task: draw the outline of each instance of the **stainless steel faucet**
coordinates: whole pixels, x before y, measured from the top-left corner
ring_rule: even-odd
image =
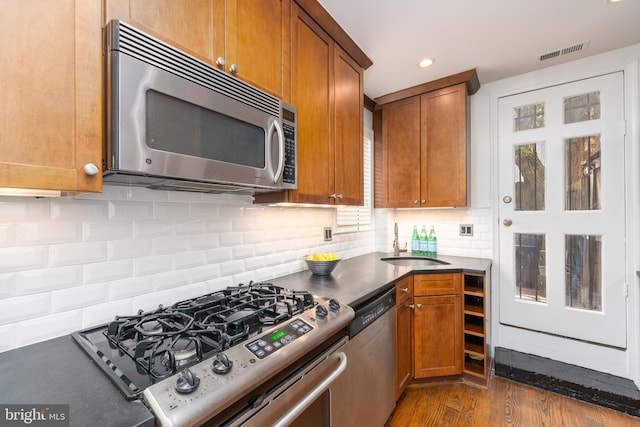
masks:
[[[399,247],[398,234],[398,226],[397,222],[395,223],[394,224],[394,234],[393,247],[394,253],[392,254],[396,257],[398,257],[400,253],[401,252],[405,252],[407,251],[406,244],[406,242],[404,250]]]

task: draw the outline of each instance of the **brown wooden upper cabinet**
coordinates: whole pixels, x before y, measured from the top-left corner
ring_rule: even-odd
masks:
[[[197,0],[176,2],[172,0],[107,0],[107,21],[117,18],[148,31],[169,43],[205,61],[286,101],[290,98],[289,48],[290,14],[291,0]]]
[[[299,4],[293,3],[292,8],[292,41],[291,45],[292,77],[291,103],[298,108],[298,190],[256,195],[256,202],[283,202],[340,205],[362,205],[364,200],[363,179],[363,69]],[[307,8],[314,2],[304,1]]]
[[[375,173],[383,179],[375,179],[375,207],[399,208],[416,207],[467,207],[468,151],[468,93],[475,93],[479,87],[475,69],[452,77],[381,97],[375,100],[382,107],[374,113],[374,130],[376,134],[374,147],[376,160]],[[440,84],[444,87],[435,90]]]
[[[103,113],[102,92],[102,39],[101,22],[102,10],[100,2],[76,0],[59,0],[54,6],[48,0],[9,0],[3,2],[0,17],[0,39],[4,41],[0,61],[0,81],[2,85],[0,100],[0,187],[47,190],[92,192],[101,190],[102,128]]]

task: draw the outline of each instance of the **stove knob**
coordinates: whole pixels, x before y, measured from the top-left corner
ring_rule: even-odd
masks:
[[[229,359],[227,355],[223,353],[217,353],[213,362],[213,371],[218,374],[222,375],[228,373],[231,369],[234,363]]]
[[[316,308],[316,316],[320,318],[324,318],[327,316],[328,312],[326,308],[322,305],[318,305]]]
[[[194,391],[198,386],[200,382],[200,379],[188,369],[184,369],[178,376],[175,386],[176,391],[183,394],[190,393]]]
[[[340,309],[340,303],[336,300],[332,298],[329,302],[329,306],[331,310],[336,311]]]

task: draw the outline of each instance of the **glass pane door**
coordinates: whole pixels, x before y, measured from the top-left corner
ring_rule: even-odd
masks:
[[[626,312],[624,200],[624,187],[623,79],[621,72],[506,97],[499,99],[500,271],[500,322],[528,329],[622,348],[626,347]]]

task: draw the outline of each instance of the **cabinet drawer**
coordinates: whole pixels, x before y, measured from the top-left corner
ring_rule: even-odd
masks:
[[[445,295],[456,295],[461,293],[461,278],[459,273],[455,273],[451,274],[423,274],[414,276],[414,295],[417,296]]]
[[[396,283],[396,306],[398,306],[405,302],[406,300],[410,299],[413,294],[413,277],[408,277],[401,280]]]

